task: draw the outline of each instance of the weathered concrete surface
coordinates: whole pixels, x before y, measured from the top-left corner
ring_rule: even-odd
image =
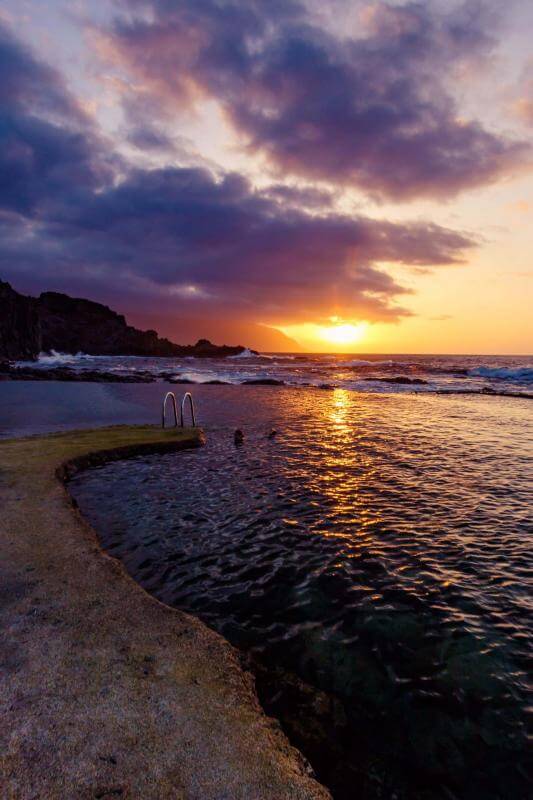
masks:
[[[230,645],[194,618],[165,606],[144,592],[125,572],[119,563],[101,551],[93,531],[75,510],[55,473],[59,464],[91,452],[124,448],[171,449],[199,444],[200,431],[183,434],[149,427],[117,427],[0,442],[0,797],[12,800],[104,798],[250,800],[293,798],[327,798],[330,794],[307,774],[303,760],[258,705],[249,676],[243,672]]]

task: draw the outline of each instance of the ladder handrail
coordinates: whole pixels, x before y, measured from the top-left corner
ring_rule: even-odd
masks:
[[[180,417],[181,427],[184,427],[184,408],[187,397],[189,400],[190,409],[192,421],[192,426],[196,428],[196,421],[195,417],[194,404],[192,396],[190,392],[185,392],[185,393],[182,399],[181,406]]]
[[[190,392],[185,392],[181,401],[180,416],[180,426],[185,428],[184,421],[184,413],[185,403],[188,398],[189,402],[191,416],[192,426],[196,428],[196,422],[194,404],[192,396]],[[168,399],[171,398],[174,415],[174,426],[178,428],[178,419],[176,399],[174,392],[170,391],[166,393],[163,401],[162,410],[162,428],[165,428],[166,420],[166,407]]]
[[[175,394],[170,391],[166,393],[163,401],[162,410],[162,428],[165,428],[165,422],[166,406],[168,398],[172,398],[172,403],[174,414],[174,426],[177,427],[178,425],[178,419],[176,401]]]

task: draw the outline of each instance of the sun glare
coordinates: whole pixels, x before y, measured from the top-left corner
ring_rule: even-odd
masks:
[[[343,323],[325,327],[320,327],[317,332],[319,338],[331,344],[335,345],[346,346],[358,343],[364,336],[367,327],[366,323],[360,323],[356,325],[348,323]]]
[[[340,317],[333,316],[329,318],[330,325],[321,325],[314,323],[308,323],[279,327],[282,332],[292,338],[308,352],[350,352],[352,347],[358,344],[364,339],[368,339],[369,333],[369,322],[352,323],[343,321]]]

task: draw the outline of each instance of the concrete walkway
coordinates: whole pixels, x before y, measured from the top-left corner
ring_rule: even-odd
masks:
[[[329,793],[309,776],[302,758],[258,705],[250,677],[241,670],[236,653],[228,643],[197,620],[152,598],[124,572],[122,565],[101,551],[93,531],[73,507],[56,473],[59,465],[70,462],[82,467],[90,453],[107,453],[88,459],[95,462],[146,452],[160,452],[201,445],[201,431],[119,426],[112,428],[0,441],[0,797],[5,800],[112,798],[222,800],[329,799]]]

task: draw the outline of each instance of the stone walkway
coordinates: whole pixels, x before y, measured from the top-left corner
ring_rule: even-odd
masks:
[[[291,747],[275,722],[265,716],[257,701],[250,676],[241,669],[237,654],[225,640],[192,617],[164,605],[149,595],[127,575],[121,564],[101,551],[94,532],[73,507],[58,476],[70,470],[58,467],[68,461],[76,467],[144,452],[163,452],[202,444],[201,431],[119,426],[112,428],[0,441],[0,798],[12,800],[84,800],[88,798],[220,800],[328,799],[330,794],[309,775],[303,758]]]

